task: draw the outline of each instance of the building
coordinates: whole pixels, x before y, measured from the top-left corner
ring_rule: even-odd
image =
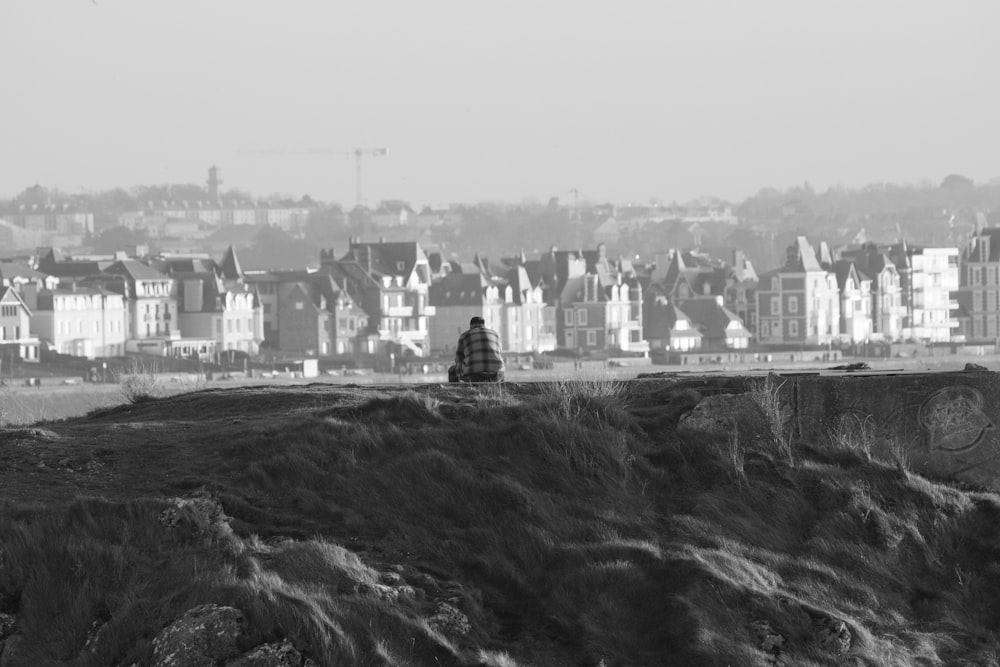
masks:
[[[867,243],[859,249],[841,253],[842,258],[852,260],[857,268],[871,280],[870,294],[871,302],[872,340],[893,342],[901,340],[904,315],[901,291],[901,280],[895,265],[885,252],[872,243]]]
[[[263,320],[262,309],[253,287],[245,283],[234,249],[229,248],[220,265],[208,258],[164,258],[152,263],[175,282],[176,290],[177,320],[181,338],[191,342],[186,346],[180,341],[171,341],[169,353],[185,356],[193,355],[209,360],[232,351],[256,355],[263,340]]]
[[[978,228],[962,252],[959,286],[960,295],[959,300],[964,304],[969,321],[967,334],[968,342],[979,343],[983,342],[996,343],[1000,338],[1000,228],[994,227]]]
[[[566,284],[560,297],[561,327],[561,347],[584,351],[631,352],[646,354],[649,350],[649,344],[643,337],[641,308],[642,304],[641,291],[637,284],[624,282],[620,274],[612,275],[605,272],[597,272],[570,279]]]
[[[755,297],[758,324],[757,339],[763,345],[829,345],[839,339],[840,297],[835,274],[824,269],[817,258],[815,251],[804,236],[799,236],[793,244],[787,248],[785,266],[760,275]]]
[[[681,308],[689,323],[701,336],[701,349],[708,351],[727,351],[748,349],[751,338],[751,333],[738,316],[723,305],[721,296],[699,296],[685,301]]]
[[[374,341],[369,345],[368,334],[368,316],[331,274],[299,270],[247,272],[245,279],[258,295],[262,310],[262,331],[267,349],[285,354],[306,355],[353,355],[374,352]]]
[[[40,290],[35,297],[37,305],[34,311],[31,322],[34,332],[47,349],[58,353],[89,358],[120,356],[125,353],[129,317],[125,297],[122,293],[99,287],[87,287],[74,283],[67,287]]]
[[[32,313],[16,289],[11,286],[0,287],[0,362],[6,360],[11,363],[16,359],[31,363],[38,363],[40,356],[40,346],[38,337],[31,330]]]
[[[673,352],[685,352],[701,348],[703,335],[695,326],[687,314],[672,303],[665,287],[659,283],[652,283],[646,290],[643,321],[645,334],[650,346],[650,352],[665,354]]]
[[[39,236],[48,244],[68,246],[80,246],[88,235],[94,233],[94,214],[74,203],[16,204],[0,211],[0,219],[30,235]]]
[[[945,247],[929,248],[910,246],[904,241],[890,247],[889,255],[900,274],[901,298],[904,318],[901,335],[903,339],[928,343],[950,342],[958,333],[959,323],[957,317],[959,305],[956,295],[960,288],[959,251],[958,247]],[[975,321],[973,317],[973,336],[975,336]]]
[[[170,346],[169,341],[181,338],[179,326],[176,287],[175,281],[169,276],[135,259],[123,259],[115,262],[103,271],[105,276],[119,279],[116,284],[121,286],[126,306],[126,330],[127,350],[166,355]]]
[[[727,276],[723,296],[723,305],[738,317],[745,327],[751,334],[757,330],[756,291],[760,279],[752,263],[742,250],[734,250],[733,255],[733,264]]]
[[[833,263],[832,270],[836,277],[840,298],[840,314],[838,327],[841,343],[858,344],[870,341],[873,335],[871,278],[859,271],[852,260],[841,259]]]
[[[417,216],[415,212],[407,202],[399,200],[385,200],[380,203],[376,209],[372,212],[370,222],[376,228],[402,227],[407,225],[412,220],[416,220]]]
[[[435,315],[435,309],[428,301],[431,274],[428,259],[422,247],[417,242],[388,242],[368,243],[352,238],[348,251],[338,259],[332,251],[322,251],[319,272],[332,275],[338,284],[343,286],[347,293],[366,313],[369,333],[377,336],[378,345],[385,351],[399,350],[400,354],[421,357],[429,355],[429,319]]]
[[[509,340],[500,331],[503,320],[504,301],[501,294],[501,286],[493,283],[477,268],[469,272],[454,271],[433,283],[429,290],[429,302],[435,310],[435,315],[429,322],[429,342],[431,353],[439,355],[453,354],[459,335],[469,328],[470,319],[475,316],[483,317],[486,327],[497,330],[504,351],[509,350]]]
[[[550,351],[556,349],[555,329],[548,326],[546,321],[554,317],[554,308],[547,306],[541,286],[533,283],[524,265],[518,262],[507,271],[503,278],[503,302],[502,317],[498,331],[506,344],[506,349],[512,352],[522,353]],[[553,310],[551,317],[546,313]]]

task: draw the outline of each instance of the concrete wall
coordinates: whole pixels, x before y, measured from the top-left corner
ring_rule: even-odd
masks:
[[[874,435],[874,447],[881,456],[891,455],[893,446],[903,453],[911,470],[933,476],[953,478],[1000,490],[1000,374],[982,371],[959,371],[955,372],[825,376],[821,375],[788,377],[785,388],[794,411],[796,434],[803,439],[818,440],[832,433],[849,432],[862,423]]]
[[[902,458],[909,469],[934,479],[952,479],[1000,491],[1000,374],[983,370],[942,372],[857,372],[815,371],[775,374],[774,385],[789,416],[787,426],[793,441],[821,445],[835,442],[839,436],[855,444],[867,439],[874,457],[891,462]],[[701,402],[681,419],[681,426],[694,433],[726,437],[734,421],[745,421],[752,430],[751,383],[766,376],[762,373],[741,375],[706,375],[669,373],[641,374],[648,379],[670,378],[672,388],[693,388],[703,395]]]

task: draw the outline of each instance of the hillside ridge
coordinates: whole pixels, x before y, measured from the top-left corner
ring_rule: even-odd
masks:
[[[455,385],[250,387],[206,390],[97,410],[83,417],[0,431],[0,665],[210,665],[829,665],[995,664],[1000,654],[995,631],[1000,587],[1000,497],[978,488],[930,480],[909,470],[906,460],[881,459],[858,433],[805,441],[788,430],[790,406],[770,377],[739,382],[709,377],[459,386]],[[733,428],[706,430],[705,410]]]

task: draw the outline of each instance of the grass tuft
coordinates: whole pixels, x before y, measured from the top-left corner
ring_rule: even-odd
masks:
[[[795,460],[792,444],[791,423],[792,416],[789,404],[782,399],[781,392],[784,382],[779,383],[777,375],[770,373],[762,378],[754,378],[748,381],[751,400],[757,408],[764,422],[767,432],[766,442],[773,451],[777,459],[785,462],[790,466],[794,466]]]
[[[130,358],[128,362],[120,369],[115,371],[115,378],[119,386],[122,398],[126,403],[135,404],[147,402],[159,397],[163,394],[163,389],[157,374],[160,369],[154,361],[146,361],[134,358]]]

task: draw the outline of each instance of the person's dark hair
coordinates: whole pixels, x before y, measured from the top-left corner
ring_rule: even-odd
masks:
[[[482,317],[478,316],[473,316],[470,321],[470,327],[479,326],[485,326],[485,321]]]

